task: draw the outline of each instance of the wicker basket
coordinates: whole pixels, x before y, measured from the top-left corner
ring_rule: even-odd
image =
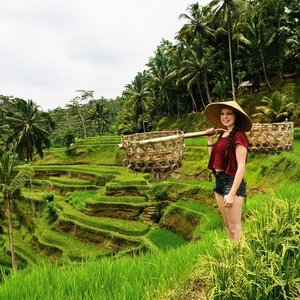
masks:
[[[122,136],[121,139],[123,145],[126,150],[126,157],[124,163],[130,169],[137,172],[141,172],[152,173],[158,180],[166,177],[180,167],[182,162],[184,149],[184,133],[181,131],[160,131],[158,132],[149,132]],[[174,138],[165,140],[154,139],[171,136]],[[143,141],[153,139],[153,141],[144,143]]]
[[[140,133],[121,136],[122,148],[126,149],[126,157],[124,163],[127,167],[133,171],[140,172],[151,173],[153,179],[164,179],[181,166],[184,152],[184,135],[192,137],[190,133],[186,134],[182,131],[161,131]],[[293,139],[293,122],[284,122],[282,123],[254,123],[251,131],[247,134],[250,145],[250,152],[255,153],[278,153],[282,151],[286,151],[291,150]]]
[[[293,122],[284,122],[280,123],[253,123],[251,131],[247,135],[249,140],[250,146],[250,152],[255,153],[278,153],[282,151],[288,151],[292,149],[293,137]]]

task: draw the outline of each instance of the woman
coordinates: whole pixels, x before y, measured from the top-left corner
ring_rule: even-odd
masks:
[[[211,103],[205,108],[204,112],[210,122],[216,127],[224,128],[226,130],[218,137],[217,142],[213,143],[213,136],[208,136],[208,145],[209,159],[208,168],[212,170],[216,179],[214,188],[215,196],[217,203],[224,220],[225,225],[227,229],[229,238],[234,241],[240,240],[242,236],[242,226],[241,222],[242,210],[242,205],[246,196],[246,184],[243,178],[244,176],[249,143],[245,132],[250,131],[252,124],[251,120],[238,104],[234,101]]]

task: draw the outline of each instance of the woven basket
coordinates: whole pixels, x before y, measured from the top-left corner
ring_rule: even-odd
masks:
[[[293,137],[293,122],[284,122],[280,123],[253,123],[251,131],[247,135],[249,140],[250,148],[250,152],[255,153],[278,153],[282,151],[288,151],[292,149]]]
[[[164,179],[181,166],[184,152],[184,137],[185,135],[183,131],[162,131],[139,133],[121,136],[122,147],[126,149],[126,157],[123,164],[133,171],[140,172],[151,173],[153,179]],[[247,133],[250,146],[250,152],[255,153],[278,153],[282,151],[286,151],[291,150],[293,139],[293,122],[284,122],[282,123],[254,123],[250,132]]]
[[[124,163],[130,169],[137,172],[141,172],[152,173],[159,179],[166,177],[180,167],[182,162],[184,149],[184,133],[181,131],[160,131],[158,132],[150,132],[127,135],[121,137],[122,144],[126,150],[126,157]],[[178,137],[163,141],[160,140],[143,143],[141,142],[145,140],[158,138],[162,137],[172,136],[176,135]]]

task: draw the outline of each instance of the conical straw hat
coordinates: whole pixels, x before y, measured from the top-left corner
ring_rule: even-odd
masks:
[[[209,121],[216,127],[219,128],[226,128],[222,123],[220,117],[221,109],[225,107],[230,108],[232,108],[237,114],[236,125],[246,132],[250,131],[252,127],[252,122],[248,115],[245,112],[239,105],[236,101],[223,101],[225,102],[220,102],[212,103],[208,104],[204,110],[204,112]]]

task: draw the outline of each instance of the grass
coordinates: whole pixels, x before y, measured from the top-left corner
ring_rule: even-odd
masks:
[[[80,220],[72,219],[62,216],[59,220],[58,228],[62,226],[67,225],[67,227],[71,229],[73,235],[81,239],[90,242],[99,243],[104,240],[108,240],[109,246],[112,246],[111,242],[115,241],[120,245],[120,249],[129,247],[129,249],[138,245],[144,245],[144,241],[146,249],[149,244],[151,249],[151,244],[144,240],[142,236],[135,236],[131,235],[131,236],[109,229],[97,227],[80,222]],[[73,228],[69,225],[72,224]]]
[[[139,184],[138,185],[136,181],[132,181],[126,182],[113,181],[115,182],[108,182],[105,186],[106,190],[106,194],[110,196],[123,196],[127,195],[142,196],[146,196],[148,191],[151,187],[147,184]]]
[[[200,222],[198,226],[196,228],[194,232],[194,239],[198,239],[204,237],[202,236],[208,232],[208,231],[217,229],[222,227],[223,223],[221,216],[217,213],[201,203],[194,201],[190,200],[192,201],[182,201],[176,202],[176,206],[180,207],[188,211],[190,211],[197,212],[200,216]]]
[[[94,190],[98,189],[98,186],[92,185],[85,182],[81,184],[77,184],[75,183],[70,180],[68,182],[65,180],[61,180],[57,179],[53,181],[54,180],[38,179],[33,179],[32,182],[33,185],[45,187],[50,190],[58,190],[58,193],[62,193],[63,194],[69,191],[78,190]]]
[[[212,183],[208,181],[204,181],[197,179],[184,179],[178,178],[180,179],[174,178],[170,178],[166,180],[165,183],[178,184],[182,184],[188,186],[198,186],[202,188],[207,190],[211,190],[212,188]]]
[[[72,178],[64,176],[60,176],[62,177],[49,177],[49,180],[54,183],[57,183],[67,185],[78,185],[82,186],[87,185],[87,186],[91,184],[89,180],[87,180],[76,178]]]
[[[59,151],[55,152],[49,151],[46,156],[42,160],[38,158],[35,159],[34,164],[37,165],[41,164],[46,165],[52,165],[56,164],[59,165],[82,164],[89,164],[96,165],[100,163],[106,165],[117,165],[122,166],[124,157],[124,152],[120,151],[117,144],[120,143],[115,140],[110,143],[109,144],[107,140],[102,142],[101,139],[92,140],[87,139],[85,144],[83,140],[75,143],[73,155],[67,155],[66,151]],[[121,137],[114,137],[114,139],[118,139]],[[95,141],[97,140],[97,144]]]
[[[238,243],[219,242],[216,246],[217,252],[216,256],[203,256],[197,266],[197,277],[199,281],[203,283],[206,288],[207,296],[211,299],[260,299],[264,300],[275,299],[297,299],[300,294],[300,247],[300,239],[299,235],[300,229],[299,217],[300,213],[300,201],[285,201],[278,198],[274,198],[269,201],[265,213],[258,212],[254,213],[251,219],[247,224],[245,232],[246,238],[244,242]]]
[[[60,201],[62,210],[59,220],[72,223],[75,228],[119,240],[124,243],[132,241],[131,246],[122,248],[123,253],[141,251],[139,256],[114,258],[106,257],[88,262],[71,264],[65,261],[61,266],[44,262],[37,267],[31,266],[9,277],[4,276],[5,283],[0,286],[0,299],[130,299],[165,299],[165,295],[171,290],[187,282],[190,278],[196,262],[209,252],[212,258],[219,257],[220,242],[224,242],[224,232],[219,229],[220,218],[200,203],[201,200],[213,202],[212,181],[201,182],[200,178],[210,179],[206,171],[202,173],[207,163],[206,138],[198,139],[186,139],[187,150],[182,170],[177,171],[179,175],[195,176],[200,179],[170,179],[160,185],[166,190],[171,199],[178,202],[165,212],[175,220],[174,224],[180,227],[178,220],[200,218],[197,227],[193,227],[193,243],[188,243],[172,231],[154,226],[154,230],[150,230],[151,226],[137,222],[120,222],[107,218],[96,218],[86,216],[70,206]],[[247,225],[261,215],[265,216],[273,200],[268,195],[274,195],[274,199],[278,198],[298,201],[300,172],[299,167],[300,144],[297,139],[294,145],[294,151],[277,155],[249,155],[246,178],[250,189],[249,197],[246,205],[244,222],[246,235],[254,238],[261,231],[268,237],[270,226],[274,219],[259,219],[262,227]],[[87,140],[86,149],[83,142],[78,148],[78,156],[74,160],[64,157],[64,151],[51,152],[45,161],[36,161],[33,166],[37,170],[65,170],[71,174],[81,173],[90,174],[94,176],[113,175],[116,181],[115,187],[120,190],[129,187],[128,182],[139,183],[149,180],[149,175],[133,173],[120,166],[110,166],[111,162],[119,161],[123,154],[115,152],[107,139],[104,146],[92,147],[96,140]],[[144,201],[144,197],[123,196],[119,197],[104,196],[104,186],[101,192],[79,192],[69,193],[77,200],[69,200],[69,204],[98,201],[110,202],[119,201],[127,202]],[[85,254],[84,245],[80,251],[80,241],[76,238],[45,231],[43,242],[65,248],[71,248],[74,243],[74,255],[78,252]],[[268,278],[263,271],[268,270],[268,264],[256,265],[260,273],[255,273],[267,282]],[[163,250],[144,254],[143,247],[151,248],[151,243]],[[282,214],[289,216],[288,210],[276,211],[278,226]],[[274,260],[266,261],[278,269],[280,265],[275,263],[275,258],[281,262],[279,257],[274,255]],[[70,165],[37,165],[52,162],[62,164],[66,163]],[[94,154],[93,150],[105,153],[102,161],[100,153]],[[95,165],[73,165],[81,162],[90,163]],[[239,264],[251,263],[249,260],[239,260]],[[227,257],[235,258],[230,250]],[[260,262],[259,255],[251,257]],[[238,270],[240,266],[232,265],[232,269]],[[247,252],[241,251],[239,259]],[[65,251],[66,256],[72,257],[72,248],[68,256]],[[254,271],[250,264],[248,269]],[[92,249],[85,252],[93,253]],[[248,280],[243,277],[244,283]],[[280,281],[280,276],[276,280]]]
[[[69,203],[78,210],[82,210],[85,208],[86,204],[99,204],[103,203],[128,204],[134,205],[145,204],[146,200],[145,197],[131,196],[116,197],[110,196],[106,196],[101,193],[98,191],[76,191],[74,192],[69,192],[67,195],[67,199],[68,203]]]
[[[57,171],[61,170],[62,171],[72,172],[73,171],[79,172],[83,171],[84,172],[88,172],[95,175],[96,174],[100,174],[98,175],[105,174],[120,175],[123,171],[123,167],[111,166],[101,166],[101,167],[94,165],[33,165],[34,170],[46,171],[50,171],[52,170]]]
[[[118,197],[106,196],[100,196],[96,197],[86,200],[87,203],[94,203],[92,204],[99,203],[115,203],[134,204],[144,204],[146,200],[145,197],[137,196],[123,196]]]
[[[194,239],[194,231],[197,226],[201,220],[201,216],[198,212],[179,206],[175,203],[167,207],[161,220],[160,225],[174,232],[178,235],[189,241]]]
[[[55,231],[47,229],[47,227],[43,227],[43,229],[35,234],[40,244],[48,246],[54,247],[61,250],[63,254],[63,259],[77,260],[90,259],[96,259],[106,255],[112,251],[106,251],[102,249],[94,244],[81,241],[65,233]]]
[[[149,230],[149,225],[140,222],[123,220],[111,218],[91,217],[83,214],[74,209],[69,205],[61,201],[58,205],[62,208],[62,212],[60,212],[59,218],[64,217],[71,221],[73,220],[86,225],[92,227],[100,229],[109,230],[115,231],[126,235],[130,235],[137,236],[146,234]]]
[[[42,259],[41,255],[33,249],[33,247],[26,242],[26,241],[15,238],[15,243],[16,243],[15,247],[15,251],[18,257],[19,257],[24,260],[27,264],[30,263],[36,263],[38,259]]]
[[[120,137],[118,136],[99,136],[97,137],[88,137],[80,139],[77,139],[76,144],[79,145],[87,145],[104,144],[113,144],[115,145],[120,143]]]
[[[176,234],[171,231],[168,230],[163,228],[158,228],[149,232],[147,236],[159,249],[164,250],[168,250],[172,248],[176,248],[187,244],[187,241],[180,237]]]
[[[159,251],[140,256],[126,257],[115,259],[105,257],[98,261],[75,264],[70,264],[66,263],[60,267],[54,264],[43,264],[36,268],[30,267],[9,277],[4,276],[4,284],[0,286],[0,299],[20,300],[24,299],[81,299],[101,299],[106,300],[137,299],[155,299],[165,290],[174,287],[180,282],[184,282],[188,278],[199,255],[207,253],[207,249],[212,249],[213,241],[216,234],[212,232],[205,237],[199,242],[186,246],[179,247],[165,252]]]

